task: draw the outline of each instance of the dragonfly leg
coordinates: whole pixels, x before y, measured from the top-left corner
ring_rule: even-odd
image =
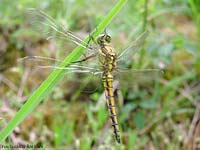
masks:
[[[97,44],[97,43],[93,35],[90,33],[89,35],[89,39],[87,43],[89,46],[89,44],[91,40],[96,44]]]
[[[95,57],[97,55],[93,54],[89,56],[77,61],[71,62],[74,63],[79,63],[89,60],[91,58]]]
[[[98,31],[98,28],[96,27],[94,32],[90,33],[89,36],[89,41],[87,42],[88,44],[88,46],[91,40],[96,44],[97,44],[97,42],[94,37],[93,34]]]

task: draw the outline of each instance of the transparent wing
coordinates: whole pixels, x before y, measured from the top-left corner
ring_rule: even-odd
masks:
[[[82,68],[78,68],[78,69],[71,72],[66,72],[64,79],[66,82],[71,83],[69,87],[74,86],[76,87],[73,91],[77,92],[72,95],[78,96],[80,93],[87,94],[91,94],[96,92],[100,90],[102,91],[101,74],[101,72],[98,72],[98,73],[93,70],[91,72],[91,69],[87,70]],[[92,73],[95,72],[96,74]]]
[[[26,57],[19,59],[18,62],[24,64],[24,65],[33,66],[33,67],[39,69],[37,70],[44,69],[50,69],[50,70],[54,69],[58,69],[65,70],[67,74],[68,73],[90,73],[96,75],[101,74],[101,70],[98,67],[97,58],[92,58],[94,59],[89,61],[91,62],[79,61],[75,62],[77,63],[72,63],[68,65],[65,67],[59,67],[59,64],[63,61],[56,59],[47,57],[39,56],[26,56]]]
[[[35,30],[41,34],[45,35],[47,39],[62,40],[64,40],[71,41],[77,45],[87,49],[87,50],[76,64],[76,66],[74,62],[70,65],[63,68],[58,67],[61,62],[61,61],[57,59],[40,56],[28,56],[21,59],[20,58],[20,62],[24,62],[26,64],[32,65],[38,68],[43,69],[59,69],[66,70],[66,72],[74,72],[85,73],[83,72],[90,73],[94,73],[96,69],[92,69],[94,66],[88,66],[88,64],[97,64],[95,60],[93,63],[88,63],[84,65],[78,65],[78,63],[82,63],[82,62],[96,57],[98,51],[96,51],[96,47],[93,47],[86,42],[85,43],[82,39],[75,35],[71,32],[66,30],[65,27],[57,23],[52,17],[40,10],[32,8],[31,8],[27,10],[27,19],[28,21],[34,29]]]
[[[131,88],[137,85],[143,85],[150,84],[157,80],[162,76],[163,72],[162,70],[158,69],[134,69],[130,68],[129,69],[130,65],[127,66],[127,61],[128,61],[132,62],[134,54],[135,54],[143,47],[140,47],[144,44],[146,37],[147,37],[149,32],[148,31],[144,31],[132,44],[126,48],[118,55],[117,62],[117,67],[115,71],[115,78],[120,81],[120,88]]]
[[[72,63],[64,67],[58,67],[61,62],[61,60],[46,57],[38,56],[27,56],[18,60],[19,64],[25,65],[26,68],[30,68],[31,72],[31,76],[35,76],[33,77],[39,76],[39,78],[47,77],[50,72],[55,69],[60,69],[65,71],[65,76],[63,82],[71,83],[70,85],[76,89],[81,93],[93,93],[101,87],[101,81],[100,83],[102,72],[96,63],[94,63],[95,59],[91,62],[93,63],[83,62]]]
[[[39,66],[40,69],[60,69],[65,71],[65,78],[67,81],[71,81],[73,86],[74,85],[77,86],[75,91],[77,91],[78,92],[74,95],[77,96],[81,93],[90,94],[95,92],[100,89],[101,85],[101,76],[103,72],[99,69],[97,65],[93,63],[91,64],[89,64],[85,62],[78,62],[76,63],[72,63],[65,67],[51,66]]]
[[[143,32],[133,43],[132,43],[119,54],[118,53],[117,62],[119,66],[125,64],[126,64],[127,60],[132,60],[133,57],[135,53],[136,53],[143,47],[141,47],[144,43],[145,40],[148,35],[148,31]]]
[[[29,8],[27,11],[27,19],[28,21],[34,29],[36,31],[40,33],[41,34],[45,35],[46,39],[49,40],[51,39],[58,40],[70,41],[77,45],[87,49],[88,52],[86,53],[90,53],[89,55],[96,53],[97,53],[96,48],[96,46],[92,45],[88,45],[90,44],[84,41],[80,38],[70,31],[68,31],[65,27],[61,25],[55,20],[50,16],[42,11],[34,8]]]
[[[136,69],[119,69],[115,71],[114,76],[118,81],[119,79],[120,85],[120,89],[126,88],[131,88],[137,85],[141,85],[150,84],[157,80],[162,76],[163,72],[162,70],[158,69],[140,69],[142,70]]]

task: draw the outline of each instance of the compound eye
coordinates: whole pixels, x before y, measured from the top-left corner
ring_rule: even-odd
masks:
[[[108,35],[107,34],[105,41],[106,39],[106,42],[110,43],[111,41],[111,37]]]

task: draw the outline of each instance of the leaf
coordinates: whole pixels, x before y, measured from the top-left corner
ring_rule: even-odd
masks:
[[[158,103],[154,100],[143,100],[142,103],[141,101],[139,105],[143,108],[147,109],[151,109],[156,108],[157,104]]]
[[[134,117],[134,122],[137,128],[140,129],[144,127],[145,123],[145,117],[143,112],[141,111],[137,111]]]

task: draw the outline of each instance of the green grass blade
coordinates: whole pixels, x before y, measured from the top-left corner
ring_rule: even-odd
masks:
[[[16,114],[10,121],[6,127],[0,132],[0,143],[2,143],[5,139],[14,129],[17,125],[21,123],[28,114],[33,111],[33,110],[41,101],[52,89],[56,84],[57,82],[63,78],[65,72],[63,71],[65,70],[56,69],[58,70],[54,70],[49,76],[34,92],[29,98],[27,101]],[[118,2],[103,20],[98,26],[96,31],[92,31],[95,33],[93,35],[95,39],[105,28],[111,21],[114,17],[120,10],[127,1],[128,0],[119,0]],[[60,67],[62,67],[66,66],[70,62],[78,60],[80,56],[84,53],[84,49],[83,48],[79,46],[67,57],[65,59],[60,65]],[[88,41],[89,39],[89,35],[88,37],[83,41]]]

